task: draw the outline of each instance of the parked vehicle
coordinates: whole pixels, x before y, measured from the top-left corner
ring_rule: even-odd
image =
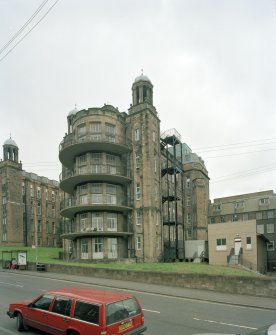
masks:
[[[17,318],[17,331],[23,331],[28,329],[28,327],[32,327],[54,335],[58,334],[75,335],[118,335],[133,335],[140,334],[146,330],[144,323],[144,315],[140,304],[134,296],[120,293],[92,289],[90,288],[61,288],[63,289],[52,290],[32,300],[27,300],[11,303],[7,314],[12,318]]]

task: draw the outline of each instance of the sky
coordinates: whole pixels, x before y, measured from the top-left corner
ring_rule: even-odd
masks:
[[[67,129],[67,115],[76,105],[79,110],[111,104],[126,113],[131,103],[131,87],[134,80],[142,72],[149,77],[154,86],[154,103],[161,121],[161,130],[176,129],[181,135],[181,140],[204,160],[210,179],[210,199],[227,196],[270,190],[276,191],[276,6],[276,0],[68,0],[0,0],[0,144],[10,137],[17,143],[24,170],[58,181],[61,167],[58,157],[59,145]]]

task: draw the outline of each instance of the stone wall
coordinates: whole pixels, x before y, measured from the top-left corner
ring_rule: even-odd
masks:
[[[202,289],[221,292],[237,294],[243,294],[264,297],[276,298],[276,278],[260,276],[261,277],[238,277],[191,274],[170,273],[160,272],[138,271],[115,269],[105,269],[85,267],[62,265],[46,264],[46,271],[50,272],[61,273],[69,275],[88,276],[93,277],[136,282],[169,286],[198,289]],[[28,268],[30,270],[36,270],[34,263],[29,263]]]

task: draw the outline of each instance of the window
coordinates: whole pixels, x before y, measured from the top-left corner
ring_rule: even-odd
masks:
[[[41,199],[41,188],[39,187],[37,187],[37,198],[40,199]]]
[[[136,210],[136,225],[141,225],[142,221],[142,211],[140,210]]]
[[[40,200],[37,204],[37,215],[41,215],[41,205]]]
[[[81,185],[80,188],[80,194],[87,194],[87,185]]]
[[[102,214],[98,213],[92,213],[92,229],[95,231],[103,231],[103,218]]]
[[[106,127],[106,134],[110,135],[115,136],[115,125],[109,124],[107,122]]]
[[[92,186],[92,193],[102,193],[102,184],[100,183],[93,183]]]
[[[78,136],[80,137],[85,135],[86,131],[86,129],[85,124],[83,124],[79,126],[78,129]]]
[[[122,300],[111,303],[106,306],[106,324],[109,325],[114,323],[119,322],[125,319],[133,317],[141,312],[140,308],[135,298],[130,298],[128,299]]]
[[[53,190],[51,196],[52,202],[55,202],[55,193]]]
[[[187,196],[186,199],[186,204],[187,206],[191,206],[191,196]]]
[[[92,153],[91,156],[92,160],[92,164],[100,164],[101,162],[101,153]]]
[[[141,250],[142,248],[142,237],[141,236],[137,236],[136,239],[136,250]]]
[[[139,169],[140,167],[140,156],[137,152],[135,155],[135,165],[136,169]]]
[[[80,229],[82,232],[86,230],[87,220],[87,215],[88,217],[87,213],[83,213],[85,214],[81,214],[80,217]]]
[[[216,250],[219,251],[225,250],[227,249],[226,246],[226,238],[220,238],[216,240]]]
[[[99,122],[92,122],[90,125],[90,130],[92,134],[99,133],[101,133],[101,123]]]
[[[237,208],[243,208],[244,206],[244,201],[238,201],[236,202],[235,203],[235,208],[239,209]]]
[[[257,233],[260,234],[264,234],[264,225],[257,225]]]
[[[153,142],[157,141],[156,140],[156,133],[157,132],[153,131]]]
[[[115,142],[115,129],[116,129],[114,125],[110,124],[106,124],[106,137],[107,141],[111,142]]]
[[[140,183],[137,183],[136,186],[136,200],[140,200],[141,196],[141,192]]]
[[[95,238],[94,241],[94,252],[97,253],[102,253],[103,251],[103,238]]]
[[[110,231],[117,231],[117,215],[114,213],[107,213],[107,219],[106,217],[107,223],[107,230]]]
[[[268,211],[267,213],[268,219],[270,219],[274,218],[273,211]]]
[[[99,324],[99,306],[84,302],[77,301],[75,306],[74,317],[74,318],[78,319],[91,323],[95,324]]]
[[[256,212],[256,220],[261,220],[262,218],[262,212]]]
[[[251,249],[252,247],[252,241],[250,236],[249,236],[247,237],[246,238],[246,249]]]
[[[116,189],[116,185],[109,184],[107,185],[106,186],[106,200],[107,204],[111,204],[115,205],[117,202]]]
[[[78,157],[79,165],[87,164],[86,163],[86,155],[83,155]]]
[[[52,222],[52,233],[55,234],[56,232],[56,227],[55,222]]]
[[[157,158],[155,154],[154,159],[154,173],[158,172],[157,171]]]
[[[221,204],[218,204],[214,205],[215,212],[216,211],[220,211],[221,209]]]
[[[223,216],[220,217],[220,222],[223,223],[225,223],[225,217]]]
[[[81,242],[81,259],[88,259],[88,240],[86,239],[82,239]]]
[[[243,221],[248,221],[249,217],[248,213],[243,213],[242,217],[243,219]]]
[[[138,128],[136,129],[135,130],[135,141],[139,141],[140,139],[140,129]]]
[[[266,230],[267,228],[267,233],[274,233],[274,224],[272,223],[268,224],[267,223]]]
[[[42,231],[42,229],[41,220],[38,220],[37,225],[37,230],[40,234]]]
[[[33,185],[30,185],[30,196],[33,197],[34,195]]]
[[[88,204],[88,196],[86,195],[80,195],[79,200],[80,198],[80,204]]]
[[[72,303],[72,300],[71,300],[67,298],[61,297],[57,297],[54,303],[52,310],[52,312],[63,315],[68,316],[70,316],[70,311]]]
[[[215,223],[215,218],[213,217],[210,218],[210,223],[213,224]]]
[[[268,242],[267,245],[267,251],[274,251],[274,241],[270,241],[272,242]]]
[[[259,204],[260,206],[265,205],[269,205],[269,198],[263,198],[259,200]]]
[[[44,310],[49,310],[49,308],[53,300],[54,296],[45,294],[36,301],[35,302],[33,305],[33,308],[36,308]]]
[[[238,215],[237,214],[233,214],[232,217],[232,221],[234,222],[238,221]]]
[[[191,213],[187,213],[187,224],[191,224],[192,222],[192,217]]]
[[[189,189],[190,189],[191,185],[191,182],[189,177],[187,177],[186,180],[186,188]]]

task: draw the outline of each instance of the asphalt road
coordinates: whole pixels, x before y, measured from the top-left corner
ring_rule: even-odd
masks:
[[[6,335],[17,334],[15,320],[10,319],[6,314],[10,302],[33,297],[38,295],[47,290],[59,287],[86,286],[97,287],[109,290],[131,291],[140,299],[145,315],[145,319],[148,329],[145,335],[183,335],[187,335],[210,332],[216,333],[245,334],[262,326],[276,321],[276,301],[272,299],[237,295],[221,294],[214,292],[169,287],[103,279],[72,276],[49,273],[40,273],[24,271],[1,270],[0,275],[0,335]],[[29,331],[28,334],[44,334],[37,331]]]

